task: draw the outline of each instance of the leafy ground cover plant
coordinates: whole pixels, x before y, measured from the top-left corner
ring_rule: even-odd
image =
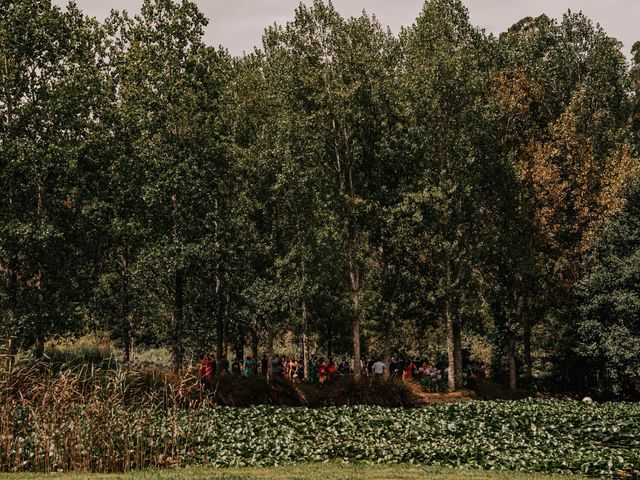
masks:
[[[321,462],[335,460],[353,463],[408,464],[531,472],[578,473],[593,475],[640,475],[640,405],[629,403],[584,404],[576,401],[528,399],[520,401],[477,401],[432,405],[411,409],[364,406],[314,408],[274,406],[258,406],[246,408],[210,407],[191,409],[129,406],[118,403],[96,402],[63,408],[54,406],[38,409],[25,405],[2,405],[2,444],[0,466],[4,471],[127,471],[133,469],[204,465],[220,467],[262,467],[303,462]]]

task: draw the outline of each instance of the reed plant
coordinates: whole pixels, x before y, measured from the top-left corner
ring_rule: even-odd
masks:
[[[215,418],[229,418],[219,413],[218,407],[248,407],[254,405],[270,405],[275,407],[318,406],[369,404],[401,406],[414,406],[419,396],[415,386],[392,381],[387,384],[359,382],[347,379],[320,388],[295,384],[283,378],[277,378],[268,383],[264,377],[218,377],[202,384],[195,368],[187,368],[179,375],[157,368],[132,368],[118,363],[100,364],[55,364],[51,362],[30,362],[16,365],[11,371],[0,370],[0,471],[37,471],[124,472],[137,469],[170,467],[175,465],[209,463],[213,460],[203,457],[203,438],[216,439],[219,432],[228,432],[229,425],[220,423]]]
[[[181,410],[192,409],[211,402],[208,394],[189,370],[181,376],[150,369],[130,370],[120,366],[106,369],[90,364],[60,368],[50,363],[39,362],[26,365],[18,365],[10,372],[3,370],[0,374],[0,471],[39,471],[44,472],[73,471],[111,472],[152,467],[165,467],[172,464],[179,448],[174,418]]]

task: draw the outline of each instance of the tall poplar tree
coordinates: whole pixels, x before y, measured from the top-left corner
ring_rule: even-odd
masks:
[[[0,207],[0,271],[2,275],[2,312],[3,334],[18,336],[23,346],[35,345],[37,355],[42,353],[45,339],[52,334],[81,329],[77,324],[92,277],[83,278],[85,260],[91,257],[92,240],[86,236],[83,210],[91,199],[86,187],[95,153],[93,133],[102,96],[96,59],[100,55],[96,48],[99,35],[97,24],[86,20],[73,4],[64,11],[45,0],[22,2],[4,1],[0,6],[3,13],[0,19],[0,156],[0,187],[4,193]]]
[[[476,258],[477,246],[483,240],[479,236],[485,174],[488,170],[481,143],[486,136],[484,129],[485,99],[488,86],[484,55],[485,41],[481,33],[470,25],[466,8],[457,0],[431,0],[426,3],[414,26],[404,33],[405,64],[403,70],[403,80],[407,95],[406,117],[409,153],[421,167],[414,184],[397,208],[403,241],[407,248],[407,254],[429,283],[424,294],[430,299],[437,316],[444,319],[448,355],[449,389],[453,390],[462,386],[461,320],[464,312],[476,302],[477,290]]]
[[[118,66],[119,90],[124,120],[135,133],[132,143],[132,153],[143,166],[145,176],[141,194],[146,206],[143,222],[149,231],[142,254],[149,288],[158,290],[171,299],[167,304],[170,320],[167,330],[172,351],[174,371],[183,364],[185,334],[188,330],[184,324],[188,278],[193,266],[206,259],[207,251],[215,249],[215,204],[225,157],[215,122],[224,73],[219,64],[227,61],[224,54],[204,45],[202,38],[206,21],[193,2],[185,1],[177,3],[170,0],[144,1],[140,15],[132,19],[122,15],[120,34],[124,51]]]

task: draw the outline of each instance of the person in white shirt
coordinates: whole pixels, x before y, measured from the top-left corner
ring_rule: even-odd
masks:
[[[384,363],[382,361],[378,360],[372,365],[372,373],[376,376],[382,376],[384,373],[386,367]]]

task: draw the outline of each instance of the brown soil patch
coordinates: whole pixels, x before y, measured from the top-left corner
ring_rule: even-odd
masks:
[[[426,404],[435,403],[448,403],[466,401],[475,400],[479,399],[478,395],[472,390],[465,390],[467,389],[453,392],[446,392],[430,393],[426,392],[422,394],[422,402]]]

